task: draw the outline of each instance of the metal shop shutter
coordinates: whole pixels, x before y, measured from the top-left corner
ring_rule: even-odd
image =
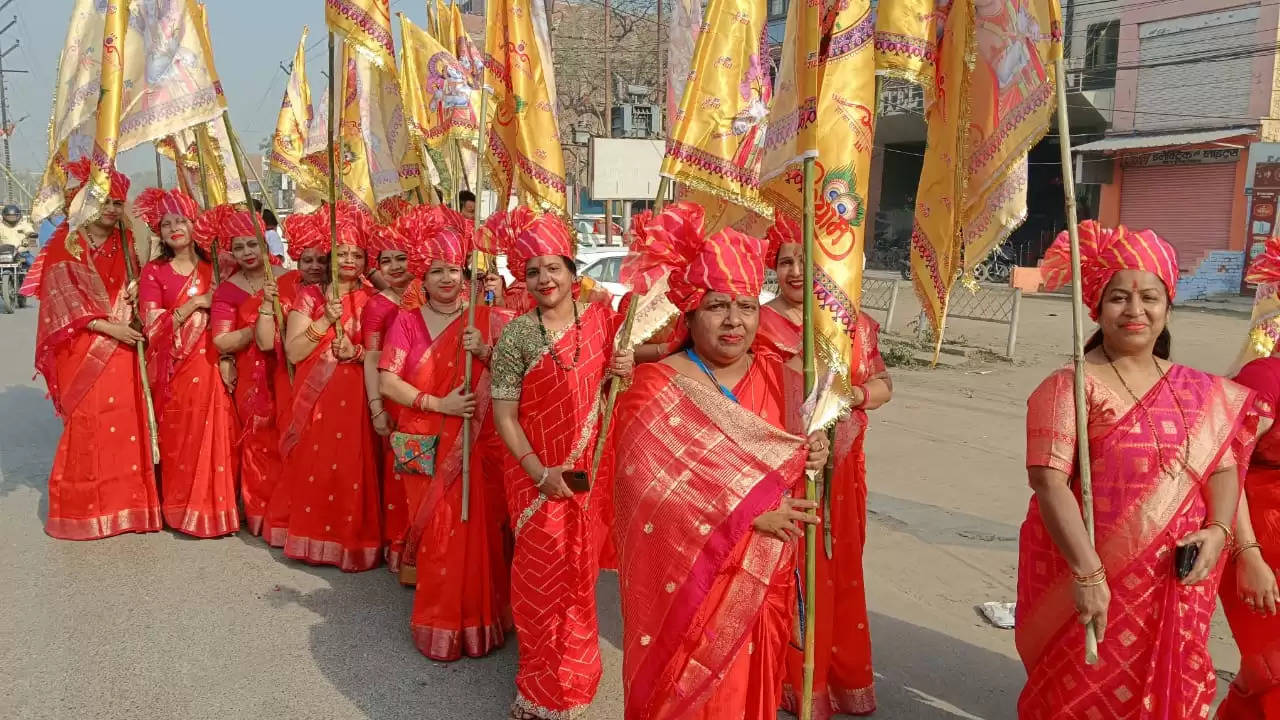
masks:
[[[1236,163],[1125,168],[1121,188],[1120,222],[1131,229],[1152,229],[1174,246],[1178,253],[1180,269],[1184,272],[1194,272],[1210,251],[1227,249],[1235,185]]]

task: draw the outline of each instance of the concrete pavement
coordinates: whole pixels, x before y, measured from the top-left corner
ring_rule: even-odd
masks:
[[[60,428],[30,367],[36,311],[29,309],[0,319],[0,717],[33,720],[172,718],[188,720],[502,719],[512,697],[516,650],[514,641],[493,657],[445,665],[429,662],[414,649],[407,631],[412,596],[382,569],[356,575],[294,563],[249,536],[197,541],[167,532],[84,543],[54,541],[42,533],[47,473]],[[880,709],[875,717],[891,720],[1010,719],[1024,677],[1008,631],[995,630],[979,620],[972,606],[983,601],[1014,599],[1017,529],[1029,495],[1021,466],[1023,401],[1033,386],[1062,358],[1053,349],[1067,344],[1060,304],[1028,310],[1028,327],[1044,327],[1045,337],[1026,339],[1027,366],[992,365],[986,376],[969,371],[896,371],[897,398],[873,417],[868,445],[872,512],[866,560]],[[598,583],[605,677],[590,719],[622,719],[620,627],[615,576],[605,574]],[[1203,318],[1180,318],[1175,337],[1203,332]],[[1240,328],[1205,325],[1227,339]],[[1220,628],[1215,653],[1224,647]]]

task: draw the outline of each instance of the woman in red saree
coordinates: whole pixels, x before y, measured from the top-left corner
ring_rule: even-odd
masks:
[[[312,286],[323,288],[330,276],[329,235],[305,234],[300,237],[291,237],[288,246],[289,255],[297,264],[297,270],[288,272],[278,277],[274,288],[283,313],[286,318],[304,288]],[[257,317],[263,328],[259,335],[259,349],[272,357],[275,418],[275,445],[278,454],[280,429],[289,427],[292,414],[293,389],[290,367],[284,356],[282,330],[276,328],[274,314],[264,314]],[[260,523],[261,534],[273,547],[283,547],[291,507],[286,484],[277,480],[265,503],[264,518]],[[268,305],[274,304],[273,298],[269,297],[273,287],[265,286],[262,302]]]
[[[133,237],[119,226],[129,185],[128,178],[112,171],[109,195],[98,218],[73,234],[65,222],[55,232],[42,254],[46,257],[39,292],[39,319],[36,338],[35,370],[44,377],[55,410],[64,424],[50,475],[46,533],[55,538],[74,540],[100,539],[127,532],[148,532],[162,529],[145,408],[135,346],[144,336],[130,325],[134,317],[126,263],[132,262]],[[90,176],[86,159],[68,166],[68,172],[82,183]]]
[[[1280,587],[1276,584],[1280,566],[1280,432],[1274,423],[1280,402],[1280,357],[1271,354],[1251,361],[1240,370],[1234,381],[1257,392],[1255,406],[1260,416],[1259,438],[1249,465],[1237,514],[1235,546],[1218,594],[1241,655],[1240,669],[1217,713],[1218,720],[1258,720],[1280,717]],[[1260,284],[1280,282],[1280,238],[1269,238],[1266,251],[1253,261],[1246,280]],[[1269,320],[1264,331],[1274,331],[1275,320]]]
[[[272,303],[267,298],[275,296],[277,275],[284,271],[268,261],[265,248],[259,243],[250,214],[227,203],[203,213],[196,221],[194,231],[200,241],[229,249],[239,269],[214,290],[210,315],[213,343],[222,357],[234,357],[236,366],[233,394],[241,429],[238,441],[240,460],[240,491],[247,525],[251,533],[270,538],[263,526],[267,503],[281,478],[282,470],[276,415],[275,380],[276,362],[275,353],[262,350],[264,340],[268,348],[275,331]]]
[[[863,551],[866,537],[867,489],[864,443],[868,412],[886,404],[892,397],[892,382],[878,350],[878,324],[867,314],[859,311],[854,330],[854,349],[848,380],[853,389],[850,416],[837,424],[833,450],[835,457],[827,532],[832,536],[832,559],[824,552],[817,555],[817,616],[815,632],[814,720],[826,720],[834,714],[869,715],[877,709],[863,571]],[[802,353],[802,309],[804,293],[804,269],[800,230],[794,221],[780,216],[767,233],[766,263],[776,270],[781,294],[761,307],[757,350],[775,353],[787,362]],[[787,681],[784,685],[783,709],[798,715],[803,673],[803,651],[792,646],[787,654]],[[804,566],[804,548],[801,544],[797,564]]]
[[[194,201],[182,191],[147,188],[134,202],[142,219],[161,240],[161,257],[143,268],[139,291],[140,308],[148,341],[147,358],[159,430],[162,467],[167,470],[162,487],[162,512],[166,523],[178,531],[198,537],[215,537],[238,532],[240,521],[236,495],[239,460],[234,447],[239,434],[233,402],[218,373],[219,353],[213,344],[208,312],[212,304],[214,279],[208,244],[197,244],[192,222],[199,212]]]
[[[1074,476],[1076,453],[1072,370],[1068,367],[1052,373],[1028,399],[1027,466],[1034,495],[1020,535],[1016,644],[1029,676],[1018,703],[1019,717],[1026,720],[1106,717],[1124,720],[1206,717],[1216,691],[1216,678],[1207,645],[1225,548],[1230,542],[1239,492],[1240,469],[1246,464],[1256,425],[1251,392],[1232,382],[1168,362],[1170,339],[1167,323],[1178,277],[1174,249],[1150,231],[1106,230],[1089,220],[1080,227],[1083,298],[1100,328],[1086,345],[1086,385],[1096,542],[1091,544],[1084,525]],[[1047,253],[1042,269],[1047,287],[1056,288],[1071,277],[1067,235],[1064,231]],[[1099,641],[1099,663],[1085,665],[1085,623],[1094,623]],[[1181,579],[1174,566],[1178,548],[1195,546],[1199,556]]]
[[[597,506],[610,501],[610,482],[602,475],[586,493],[569,490],[564,472],[589,471],[600,421],[601,391],[606,373],[630,376],[631,352],[613,353],[615,316],[608,304],[581,305],[571,297],[575,275],[572,232],[562,220],[521,207],[491,218],[485,225],[506,245],[512,267],[523,273],[537,306],[508,323],[493,351],[491,389],[495,425],[509,452],[503,463],[507,500],[515,538],[511,580],[512,612],[521,643],[512,718],[549,720],[577,716],[592,702],[601,674],[595,595],[602,518]]]
[[[490,497],[499,480],[500,470],[482,462],[487,449],[499,442],[490,414],[488,360],[508,314],[483,306],[475,308],[474,327],[466,328],[466,309],[461,293],[461,273],[469,252],[460,227],[445,217],[453,212],[439,206],[423,206],[397,220],[395,230],[407,239],[415,275],[421,275],[423,296],[410,297],[385,342],[380,365],[382,394],[401,409],[396,425],[397,437],[414,441],[436,439],[431,465],[401,470],[413,515],[405,536],[406,564],[417,569],[422,580],[416,587],[410,626],[418,650],[433,660],[447,662],[466,657],[481,657],[502,646],[509,626],[507,602],[507,568],[503,551],[500,519],[491,517],[495,506]],[[462,462],[468,463],[470,475],[467,522],[462,522]],[[470,417],[472,443],[469,457],[462,457],[462,418]],[[473,392],[463,393],[464,354],[471,351]]]
[[[627,274],[639,279],[650,265],[667,265],[671,303],[686,313],[691,342],[680,353],[636,367],[635,382],[618,406],[616,505],[623,621],[623,679],[626,720],[772,720],[777,714],[785,671],[784,653],[796,613],[794,575],[799,523],[818,523],[812,502],[790,496],[807,467],[819,469],[827,458],[826,438],[818,433],[809,441],[785,432],[784,364],[776,355],[750,353],[758,325],[763,249],[761,240],[727,229],[702,241],[702,208],[678,202],[641,228],[628,260]]]
[[[403,478],[395,470],[395,463],[388,438],[396,426],[399,407],[393,403],[386,406],[379,392],[379,363],[386,338],[399,313],[404,293],[415,277],[409,270],[409,239],[389,227],[379,227],[370,237],[369,257],[376,263],[379,275],[386,284],[385,288],[373,295],[365,307],[362,320],[364,349],[363,372],[369,412],[375,433],[379,436],[380,455],[379,462],[382,480],[383,541],[388,569],[395,574],[400,572],[404,533],[409,521]]]
[[[362,283],[366,262],[365,249],[373,223],[365,214],[347,205],[338,206],[338,240],[334,249],[339,267],[338,283],[324,292],[314,285],[303,289],[290,312],[284,346],[286,357],[296,365],[290,425],[282,431],[281,449],[286,461],[284,480],[291,508],[283,542],[285,556],[313,564],[334,565],[349,573],[373,569],[382,559],[377,462],[381,453],[370,424],[364,383],[362,313],[372,294]],[[327,207],[313,215],[288,217],[285,227],[290,237],[329,233]]]

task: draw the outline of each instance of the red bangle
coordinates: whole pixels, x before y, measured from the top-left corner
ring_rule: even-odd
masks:
[[[869,399],[869,393],[866,384],[861,384],[855,387],[862,393],[862,399],[856,408],[860,409],[866,406]]]
[[[522,466],[523,460],[530,456],[536,456],[536,451],[531,450],[520,456],[518,460],[518,466]]]
[[[413,402],[413,407],[418,410],[423,412],[427,412],[426,401],[430,398],[427,392],[420,392],[415,398]]]

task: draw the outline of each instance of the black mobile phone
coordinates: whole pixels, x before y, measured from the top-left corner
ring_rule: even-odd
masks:
[[[590,491],[590,485],[587,471],[577,470],[565,470],[562,476],[563,480],[568,488],[575,493],[584,493]]]
[[[1185,579],[1191,572],[1198,558],[1200,547],[1196,543],[1176,548],[1174,558],[1175,572],[1178,579]]]

